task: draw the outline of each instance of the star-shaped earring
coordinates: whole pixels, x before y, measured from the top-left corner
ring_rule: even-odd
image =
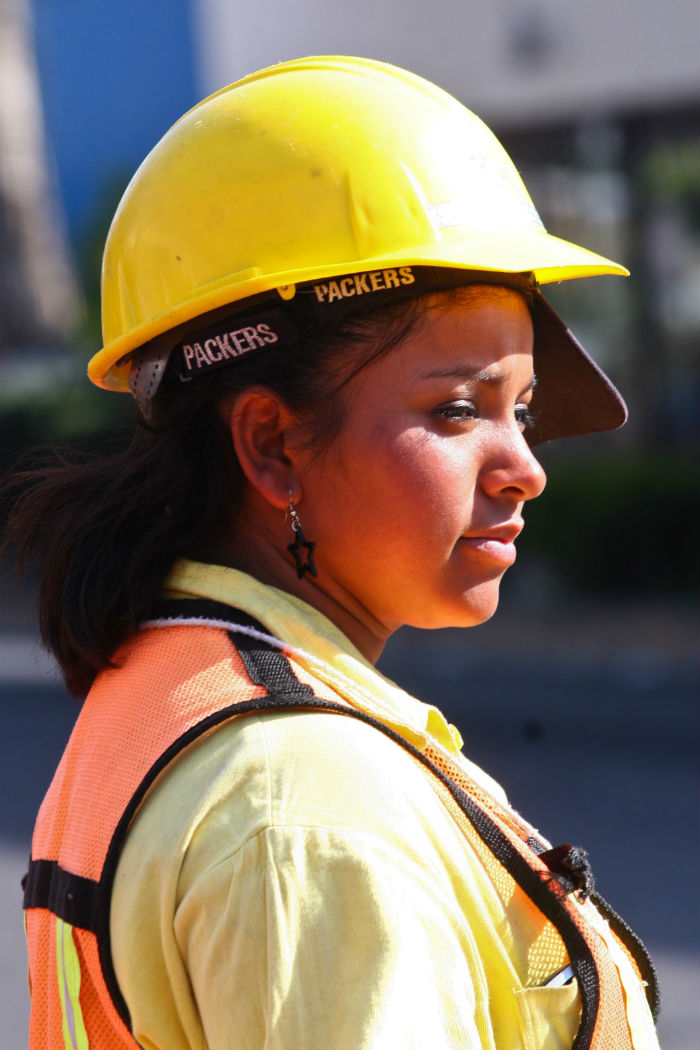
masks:
[[[313,558],[316,544],[306,540],[301,525],[298,515],[292,501],[292,496],[290,491],[289,512],[291,519],[291,525],[295,535],[295,540],[286,547],[295,559],[297,575],[300,581],[307,572],[314,577],[318,576]]]
[[[296,537],[294,542],[286,547],[295,559],[298,578],[302,579],[307,572],[314,577],[318,575],[313,559],[316,544],[313,542],[306,541],[301,528],[295,528]],[[302,547],[306,552],[306,562],[303,559]]]

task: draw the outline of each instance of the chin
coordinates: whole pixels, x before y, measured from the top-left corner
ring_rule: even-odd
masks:
[[[494,615],[497,610],[500,596],[500,578],[497,583],[488,587],[481,593],[471,596],[472,600],[469,603],[469,609],[472,619],[464,626],[476,626],[487,621]]]
[[[460,627],[464,628],[477,626],[486,622],[495,614],[498,606],[498,598],[492,602],[488,603],[481,603],[477,606],[471,606],[463,615],[460,619],[449,624],[445,624],[445,626]]]
[[[477,626],[489,620],[498,608],[500,579],[479,585],[436,608],[432,615],[417,617],[410,625],[424,629],[465,628]]]

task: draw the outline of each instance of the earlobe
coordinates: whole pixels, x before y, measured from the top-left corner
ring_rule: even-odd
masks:
[[[285,509],[289,501],[289,492],[299,488],[295,469],[292,438],[299,430],[298,421],[280,397],[266,387],[257,387],[244,390],[228,408],[226,422],[229,428],[236,456],[249,483],[272,507]]]

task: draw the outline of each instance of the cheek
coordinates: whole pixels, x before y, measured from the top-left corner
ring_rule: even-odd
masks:
[[[419,427],[403,430],[399,435],[381,436],[368,448],[365,472],[368,496],[383,506],[388,517],[394,518],[393,508],[408,520],[417,522],[434,534],[443,530],[446,535],[451,534],[457,524],[461,530],[471,510],[475,480],[473,460],[459,440],[442,438]]]

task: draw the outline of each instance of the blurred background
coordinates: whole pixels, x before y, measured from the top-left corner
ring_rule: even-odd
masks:
[[[446,709],[465,735],[467,752],[503,782],[515,805],[556,841],[578,841],[589,849],[601,891],[650,944],[661,970],[666,1005],[660,1027],[666,1050],[698,1050],[698,757],[697,656],[700,271],[699,13],[695,0],[589,0],[585,6],[553,0],[432,0],[357,0],[347,5],[311,0],[262,0],[251,6],[224,0],[0,0],[0,470],[7,472],[21,452],[34,445],[65,442],[88,449],[113,440],[131,425],[131,400],[96,390],[85,379],[86,360],[99,346],[99,263],[110,216],[134,169],[172,122],[201,97],[258,67],[307,53],[358,54],[403,65],[449,90],[488,122],[514,158],[548,230],[626,264],[632,278],[598,278],[546,287],[548,297],[627,397],[631,420],[621,432],[541,450],[550,481],[546,495],[529,509],[517,567],[504,583],[502,608],[492,622],[470,632],[400,632],[387,649],[381,668],[412,691]],[[0,819],[0,1050],[25,1045],[27,1006],[18,880],[25,868],[34,815],[78,709],[64,694],[32,632],[33,581],[18,582],[7,564],[0,578],[0,706],[4,750],[0,784],[6,801]]]

